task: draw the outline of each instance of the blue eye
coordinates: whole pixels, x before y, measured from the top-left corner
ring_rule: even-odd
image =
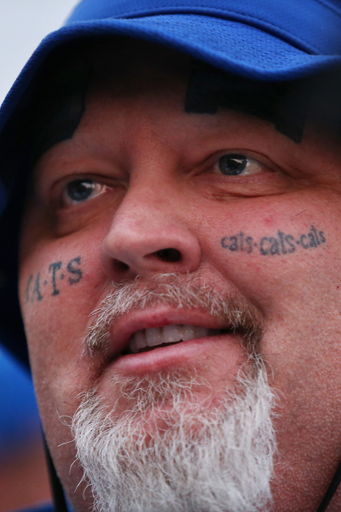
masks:
[[[264,171],[267,168],[263,164],[254,158],[237,153],[227,153],[229,154],[222,155],[217,162],[219,168],[219,172],[226,176],[238,176],[240,175],[245,176],[257,174]]]
[[[244,172],[247,167],[249,162],[248,158],[243,155],[237,154],[229,154],[222,156],[219,160],[219,168],[221,172],[225,175],[235,176],[240,174]]]
[[[62,201],[63,205],[74,205],[82,203],[99,195],[109,188],[103,184],[88,178],[82,178],[80,179],[76,179],[69,182],[63,192]]]
[[[90,197],[95,189],[95,185],[93,181],[89,179],[81,179],[79,180],[75,180],[67,185],[67,194],[70,199],[75,202],[80,202],[84,201]]]

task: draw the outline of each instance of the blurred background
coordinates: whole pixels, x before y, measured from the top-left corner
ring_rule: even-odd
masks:
[[[33,506],[50,500],[50,492],[41,437],[40,424],[34,396],[33,387],[29,376],[1,345],[0,339],[0,512],[7,512]],[[43,37],[53,30],[59,28],[78,2],[78,0],[0,0],[0,105],[20,71]]]

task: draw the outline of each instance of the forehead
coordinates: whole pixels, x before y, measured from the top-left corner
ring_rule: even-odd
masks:
[[[169,48],[130,38],[99,39],[88,41],[69,54],[63,56],[68,66],[85,65],[89,72],[84,75],[76,86],[84,89],[84,109],[71,136],[64,137],[64,139],[73,138],[75,132],[87,133],[92,137],[101,126],[100,115],[113,130],[118,130],[120,121],[119,113],[125,113],[124,121],[125,125],[129,120],[137,126],[148,111],[161,124],[175,117],[191,120],[200,118],[199,126],[210,130],[213,126],[218,129],[226,129],[226,121],[235,122],[236,116],[243,121],[245,136],[249,132],[255,136],[260,119],[265,119],[261,126],[266,126],[266,136],[270,136],[271,141],[278,138],[276,112],[266,107],[275,90],[275,102],[283,91],[284,103],[287,102],[286,89],[280,85],[257,82],[227,74],[197,62],[192,58]],[[319,129],[319,138],[336,150],[339,146],[339,141]],[[40,124],[39,132],[46,133],[46,124],[52,127],[52,143],[59,138],[54,136],[54,116],[45,123]],[[191,88],[194,90],[196,107],[185,114],[188,104],[192,102]],[[298,120],[308,134],[311,130],[308,118]],[[65,118],[67,123],[75,105],[69,104]],[[193,88],[193,77],[199,68],[199,79]],[[296,143],[295,152],[300,152],[300,145]],[[288,109],[295,113],[293,106],[289,104]],[[217,78],[222,81],[217,89]],[[209,110],[213,100],[214,111]],[[220,99],[222,88],[226,89]],[[314,133],[319,122],[315,122]],[[293,93],[289,86],[289,96]],[[196,114],[189,117],[188,113]]]
[[[120,97],[131,97],[135,100],[140,97],[153,94],[154,98],[167,96],[170,105],[175,95],[181,95],[182,109],[189,113],[212,115],[223,109],[230,109],[244,112],[271,122],[282,132],[298,143],[301,139],[306,111],[305,92],[305,84],[297,83],[280,83],[262,82],[224,72],[171,49],[132,39],[120,39],[100,42],[86,49],[86,58],[91,64],[91,84],[87,92]]]
[[[134,100],[153,91],[154,98],[167,93],[169,104],[182,90],[181,101],[183,109],[186,88],[191,70],[191,59],[172,50],[144,42],[123,38],[112,38],[108,39],[97,39],[84,42],[61,52],[54,60],[55,66],[47,66],[35,91],[26,119],[26,125],[31,127],[27,131],[30,142],[31,159],[35,164],[45,152],[63,140],[72,139],[84,116],[89,111],[89,105],[96,95],[98,105],[104,105],[109,99],[130,98]]]
[[[271,122],[275,128],[297,142],[301,140],[307,118],[308,110],[312,108],[307,101],[311,87],[309,82],[301,81],[286,83],[261,82],[229,74],[213,68],[179,52],[162,46],[131,38],[115,38],[92,39],[62,54],[59,70],[53,72],[57,79],[47,70],[46,100],[39,98],[39,102],[44,105],[39,114],[39,109],[35,112],[38,140],[42,132],[44,138],[46,127],[55,124],[54,119],[68,99],[69,91],[76,88],[86,90],[86,102],[89,103],[89,97],[97,94],[98,101],[116,97],[130,98],[134,101],[140,97],[149,95],[150,99],[166,95],[170,106],[176,95],[181,104],[181,109],[191,113],[214,114],[225,109],[241,111]],[[70,83],[64,83],[59,87],[60,77],[70,73]],[[74,111],[76,106],[71,104],[65,110]],[[57,83],[50,94],[51,81]]]

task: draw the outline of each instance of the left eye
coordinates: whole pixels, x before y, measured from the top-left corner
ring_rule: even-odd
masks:
[[[68,183],[65,190],[64,189],[62,200],[64,204],[68,205],[72,205],[81,203],[100,194],[106,190],[106,185],[99,183],[91,179],[78,179],[72,181]]]
[[[235,153],[223,155],[218,162],[219,170],[225,175],[233,176],[254,174],[260,171],[261,167],[260,163],[255,160],[244,155]]]

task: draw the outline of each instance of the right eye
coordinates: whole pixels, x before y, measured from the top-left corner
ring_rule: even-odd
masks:
[[[234,153],[230,153],[232,154],[227,154],[220,157],[218,164],[220,172],[224,175],[230,176],[249,175],[259,173],[262,169],[263,166],[257,161],[255,159],[246,156],[242,154]]]
[[[108,188],[106,185],[102,184],[91,179],[85,178],[77,179],[69,182],[63,192],[62,199],[62,203],[67,206],[72,205],[80,204],[101,194]]]

